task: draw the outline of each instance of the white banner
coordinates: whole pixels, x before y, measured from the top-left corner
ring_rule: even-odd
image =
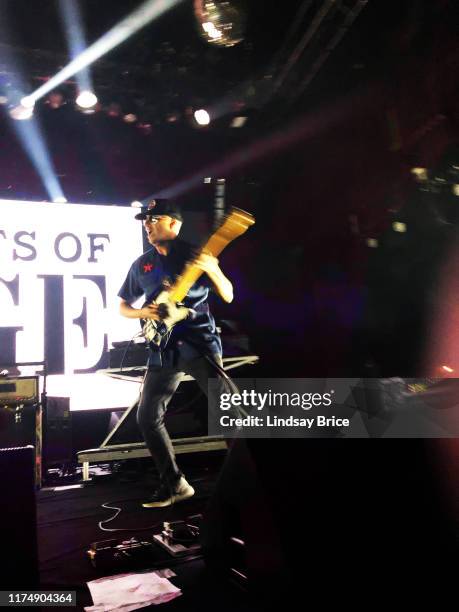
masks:
[[[93,373],[103,366],[105,353],[113,341],[128,340],[140,330],[138,321],[119,316],[117,293],[133,260],[142,253],[142,226],[134,218],[135,212],[132,208],[102,205],[61,204],[0,200],[0,363],[48,360],[49,376],[48,395],[66,395],[71,397],[71,409],[106,408],[122,407],[129,404],[136,392],[135,384],[112,380]],[[79,398],[72,397],[72,389]]]

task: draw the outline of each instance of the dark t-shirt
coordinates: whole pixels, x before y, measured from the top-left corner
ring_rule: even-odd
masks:
[[[186,307],[193,309],[196,314],[175,325],[161,355],[159,350],[151,344],[150,365],[175,365],[179,359],[191,359],[203,354],[210,355],[222,353],[220,338],[216,329],[215,321],[210,312],[207,300],[210,288],[207,275],[203,274],[190,289],[183,301]],[[150,302],[161,292],[164,279],[174,282],[177,277],[183,270],[187,262],[193,259],[194,251],[192,246],[176,238],[170,244],[170,251],[167,256],[160,255],[154,247],[141,255],[132,265],[118,295],[130,304],[144,295],[146,302]]]

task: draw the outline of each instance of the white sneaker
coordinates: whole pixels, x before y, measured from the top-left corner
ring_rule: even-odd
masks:
[[[195,492],[192,486],[188,483],[184,477],[181,477],[176,486],[172,491],[169,487],[163,484],[152,496],[151,498],[142,504],[143,507],[148,508],[153,508],[166,507],[178,502],[191,498]]]

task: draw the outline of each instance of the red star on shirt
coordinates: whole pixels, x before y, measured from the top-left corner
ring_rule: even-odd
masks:
[[[143,267],[145,273],[149,272],[153,269],[153,265],[150,263],[146,264]]]

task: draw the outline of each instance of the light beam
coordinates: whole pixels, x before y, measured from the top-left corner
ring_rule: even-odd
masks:
[[[75,60],[84,51],[87,45],[84,32],[80,11],[76,0],[59,0],[59,9],[69,48],[71,60]],[[80,92],[93,91],[92,81],[88,66],[76,74],[77,85]]]
[[[51,201],[61,201],[66,200],[60,184],[55,172],[51,158],[47,149],[44,143],[44,139],[37,119],[33,117],[28,121],[16,121],[12,122],[18,137],[23,147],[34,166],[44,185]]]
[[[40,87],[28,96],[35,102],[63,82],[76,74],[116,47],[142,28],[155,19],[184,0],[147,0],[138,8],[121,21],[95,42],[87,48],[55,75]]]

